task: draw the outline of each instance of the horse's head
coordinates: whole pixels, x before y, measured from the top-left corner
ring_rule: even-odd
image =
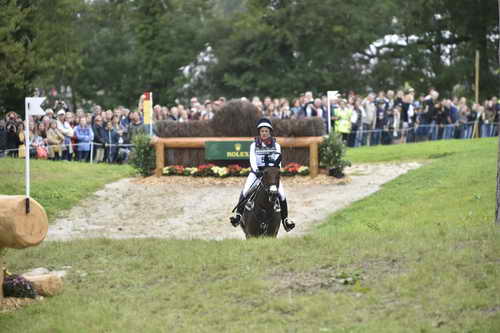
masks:
[[[268,167],[264,169],[262,180],[262,183],[264,186],[269,195],[270,199],[270,200],[274,201],[276,198],[278,194],[278,190],[280,179],[280,168],[278,167]]]

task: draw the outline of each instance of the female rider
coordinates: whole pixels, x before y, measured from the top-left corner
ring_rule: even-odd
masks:
[[[281,153],[281,148],[272,135],[272,125],[270,120],[266,118],[261,118],[257,124],[257,128],[259,136],[255,138],[255,140],[250,147],[250,161],[251,171],[247,178],[244,188],[240,195],[239,203],[236,212],[235,216],[231,217],[230,221],[236,228],[240,223],[245,204],[241,204],[245,199],[251,188],[257,185],[260,181],[265,167],[273,166],[280,167],[280,165],[275,165],[275,161]],[[281,209],[281,217],[283,226],[287,232],[294,228],[295,224],[288,219],[288,210],[286,198],[282,183],[281,181],[278,188],[278,192]]]

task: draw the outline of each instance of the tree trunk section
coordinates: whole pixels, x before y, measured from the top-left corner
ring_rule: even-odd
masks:
[[[30,198],[30,212],[26,215],[25,200],[25,196],[14,196],[0,195],[0,248],[13,248],[20,249],[37,245],[43,241],[48,231],[48,217],[43,207],[36,201]]]
[[[56,275],[52,274],[44,274],[46,275],[28,276],[22,276],[31,282],[38,295],[45,296],[54,296],[62,292],[63,286],[63,282],[61,278]]]

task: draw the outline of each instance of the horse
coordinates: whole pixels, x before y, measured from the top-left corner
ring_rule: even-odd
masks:
[[[244,203],[245,207],[242,219],[241,226],[247,239],[255,237],[272,237],[276,238],[281,224],[281,211],[278,193],[278,189],[280,180],[280,168],[271,166],[265,168],[259,183],[249,193]]]

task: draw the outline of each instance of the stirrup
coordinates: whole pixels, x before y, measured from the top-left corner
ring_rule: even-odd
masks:
[[[283,226],[286,232],[288,232],[295,228],[295,223],[294,223],[290,220],[287,218],[286,218],[282,220],[282,222]]]
[[[241,216],[242,218],[241,214],[237,213],[236,212],[235,216],[230,217],[230,223],[234,226],[232,227],[237,227],[241,222]]]

